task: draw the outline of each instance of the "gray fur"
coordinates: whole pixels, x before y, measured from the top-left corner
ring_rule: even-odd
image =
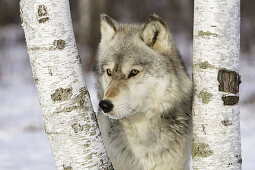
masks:
[[[98,60],[98,69],[99,81],[101,82],[99,98],[110,100],[114,105],[113,110],[106,114],[99,112],[98,116],[98,120],[103,139],[109,156],[115,170],[185,170],[189,169],[189,161],[190,155],[192,126],[191,121],[192,83],[187,74],[164,22],[161,18],[154,14],[148,18],[145,24],[119,24],[106,15],[101,15],[101,30],[102,38],[99,45]],[[128,79],[128,74],[132,69],[136,69],[140,72],[135,76]],[[106,69],[111,69],[112,73],[110,77],[106,73]]]

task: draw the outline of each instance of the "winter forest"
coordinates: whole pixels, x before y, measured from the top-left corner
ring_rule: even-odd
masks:
[[[21,25],[19,1],[15,0],[1,0],[0,3],[0,170],[54,170],[55,166],[48,138],[45,133],[41,107],[40,106],[29,59],[26,46],[24,32]],[[148,16],[154,13],[163,18],[172,34],[174,40],[187,68],[189,74],[191,77],[192,71],[194,0],[139,0],[120,1],[114,0],[70,0],[70,7],[73,27],[78,50],[82,63],[82,70],[84,74],[84,78],[90,94],[94,110],[98,111],[98,104],[95,75],[95,61],[97,53],[98,44],[100,40],[100,14],[105,13],[117,21],[127,23],[141,23],[145,21]],[[247,170],[251,170],[255,169],[255,158],[253,146],[255,145],[255,117],[254,113],[255,105],[255,91],[253,87],[255,86],[255,35],[253,31],[255,28],[255,12],[253,9],[255,6],[255,0],[241,0],[241,27],[240,38],[241,42],[240,63],[240,73],[241,77],[240,92],[239,96],[241,137],[242,159],[242,169]]]

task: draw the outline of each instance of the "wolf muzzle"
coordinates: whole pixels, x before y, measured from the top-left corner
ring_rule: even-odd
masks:
[[[105,113],[106,113],[110,112],[113,108],[113,103],[112,105],[111,101],[107,100],[101,100],[99,103],[99,105]]]

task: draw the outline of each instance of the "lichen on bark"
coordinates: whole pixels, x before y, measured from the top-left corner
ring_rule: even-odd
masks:
[[[84,87],[82,87],[81,89],[80,87],[79,94],[75,96],[72,100],[73,103],[77,103],[81,110],[82,109],[86,109],[84,106],[85,100],[86,99],[84,99],[86,95],[88,92],[86,88]]]
[[[192,155],[193,159],[195,157],[208,157],[212,155],[213,153],[214,152],[210,149],[208,144],[204,143],[193,143],[192,146]]]
[[[88,92],[85,87],[83,87],[79,89],[79,93],[76,95],[71,95],[70,92],[73,92],[68,89],[63,89],[64,88],[57,89],[55,93],[51,95],[54,100],[52,101],[66,101],[68,98],[70,102],[61,105],[57,108],[55,113],[66,112],[70,112],[74,110],[79,109],[77,110],[87,111],[86,103],[84,102],[86,102],[85,98]],[[68,93],[68,90],[70,91]],[[70,97],[73,96],[72,98]],[[92,118],[93,120],[93,117]]]
[[[64,49],[66,44],[64,40],[60,39],[59,40],[55,40],[53,43],[53,44],[56,48],[61,50]]]
[[[78,133],[78,132],[83,130],[83,128],[79,123],[75,123],[71,125],[72,129],[73,127],[74,133]]]
[[[209,61],[206,61],[198,63],[199,67],[202,69],[214,68],[213,67],[212,65],[207,62]]]
[[[38,8],[38,12],[37,10],[38,16],[38,21],[39,23],[43,23],[47,21],[48,20],[49,20],[47,9],[48,8],[44,5],[39,5]]]
[[[202,103],[207,104],[210,102],[210,97],[213,95],[205,90],[201,90],[203,91],[200,91],[199,95],[198,93],[198,98],[201,98],[202,102]]]
[[[65,88],[60,88],[56,89],[54,93],[52,95],[51,93],[51,98],[54,102],[58,102],[65,101],[71,98],[72,94],[72,87],[68,88],[63,89]]]
[[[218,37],[219,35],[215,33],[213,33],[209,31],[204,31],[200,30],[199,32],[198,30],[198,36],[201,37],[208,37],[209,36]]]

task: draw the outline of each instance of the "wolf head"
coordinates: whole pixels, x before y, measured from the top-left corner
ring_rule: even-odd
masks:
[[[134,114],[144,114],[148,112],[161,112],[172,107],[179,100],[191,91],[191,83],[179,58],[166,25],[160,17],[154,14],[149,16],[145,24],[119,24],[104,13],[101,17],[101,41],[99,45],[98,58],[98,69],[103,92],[99,105],[107,116],[111,118],[118,119],[130,116]]]

